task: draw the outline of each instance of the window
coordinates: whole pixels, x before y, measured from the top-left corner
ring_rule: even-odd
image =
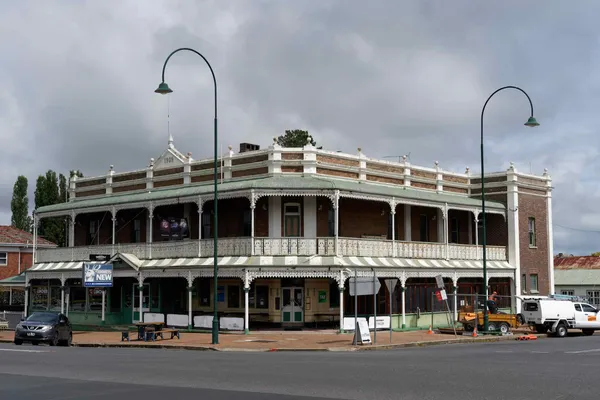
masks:
[[[269,287],[265,285],[258,285],[260,286],[256,286],[256,303],[255,307],[259,309],[268,309],[269,307]]]
[[[530,274],[530,289],[532,293],[534,292],[538,292],[538,274]]]
[[[227,304],[228,308],[240,308],[240,286],[234,285],[229,285],[227,288],[227,296],[228,300]]]
[[[590,305],[586,304],[581,304],[583,312],[591,313],[595,313],[598,311],[595,308]]]
[[[574,304],[575,310],[580,312],[582,311],[581,306],[580,304]]]
[[[141,221],[137,219],[132,222],[134,222],[133,226],[132,235],[131,239],[132,243],[140,243],[141,241]]]
[[[99,221],[90,221],[89,224],[88,241],[88,245],[100,244],[99,243],[99,237],[98,233],[99,227]]]
[[[329,208],[328,211],[328,236],[331,237],[335,236],[335,211],[333,208]]]
[[[523,307],[525,311],[533,312],[538,311],[538,307],[537,303],[530,302],[532,303],[525,303]]]
[[[252,218],[250,209],[246,209],[248,210],[244,210],[243,219],[243,236],[246,237],[251,237],[252,235],[251,229],[252,231],[251,218]]]
[[[210,238],[211,234],[211,213],[207,212],[202,214],[202,238]]]
[[[199,298],[199,302],[201,307],[206,307],[210,306],[211,302],[211,281],[208,279],[201,279],[203,278],[197,280],[197,287]]]
[[[0,252],[0,265],[4,266],[7,265],[8,257],[8,256],[7,252]]]
[[[561,290],[561,295],[574,296],[574,290]]]
[[[522,274],[521,281],[521,290],[522,292],[526,292],[527,290],[527,283],[526,274]]]
[[[329,296],[330,308],[338,308],[340,305],[339,287],[336,281],[335,280],[331,280],[329,286]],[[385,296],[381,296],[384,297],[385,300]]]
[[[450,236],[450,243],[459,243],[459,226],[458,219],[456,218],[451,218],[450,223],[450,231],[451,229]]]
[[[531,217],[530,216],[528,221],[529,241],[529,246],[532,247],[536,247],[536,235],[535,218]]]
[[[301,218],[301,209],[299,203],[286,203],[284,206],[284,237],[301,237]]]
[[[592,291],[588,290],[586,294],[587,294],[588,301],[592,304],[596,306],[600,306],[600,291],[594,290]]]
[[[427,215],[421,213],[420,218],[420,235],[419,239],[421,242],[425,242],[429,241],[429,223]]]

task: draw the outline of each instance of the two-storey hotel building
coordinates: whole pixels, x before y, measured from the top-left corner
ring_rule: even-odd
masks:
[[[219,162],[218,205],[218,279],[217,305],[220,316],[242,319],[245,330],[264,324],[303,325],[328,321],[337,327],[342,316],[354,315],[354,297],[349,296],[348,280],[351,276],[399,279],[391,293],[383,283],[378,295],[358,297],[358,313],[394,314],[393,327],[427,326],[429,319],[420,322],[418,315],[432,310],[436,275],[443,276],[449,293],[484,294],[482,272],[480,174],[447,172],[436,163],[430,168],[414,166],[405,159],[394,162],[368,158],[359,148],[356,155],[320,150],[309,144],[300,148],[283,148],[274,143],[266,149],[243,145],[238,154],[230,149]],[[44,218],[67,218],[69,222],[68,248],[36,248],[34,266],[26,273],[26,311],[53,309],[66,311],[73,323],[119,325],[161,314],[180,324],[209,327],[213,304],[213,159],[195,160],[177,150],[170,137],[167,149],[144,169],[118,174],[111,165],[105,176],[69,179],[69,201],[35,210],[35,226]],[[553,292],[553,273],[551,207],[551,180],[546,170],[542,176],[519,173],[512,164],[505,172],[485,174],[488,286],[502,295]],[[82,264],[93,261],[96,254],[108,256],[114,268],[113,286],[106,290],[82,287]]]

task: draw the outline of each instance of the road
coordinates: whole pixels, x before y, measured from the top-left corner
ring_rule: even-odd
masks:
[[[459,400],[470,399],[597,399],[598,367],[600,363],[600,334],[590,337],[551,338],[528,342],[507,341],[503,342],[438,346],[381,351],[357,352],[275,352],[271,353],[211,352],[175,350],[120,348],[64,348],[0,345],[0,399],[53,399],[103,399],[120,400],[136,398],[157,399],[201,398],[205,400],[219,399],[238,400],[379,399],[425,400],[430,399]]]

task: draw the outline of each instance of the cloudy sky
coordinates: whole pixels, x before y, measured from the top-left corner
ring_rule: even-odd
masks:
[[[10,224],[10,200],[14,182],[19,173],[29,177],[31,201],[36,177],[49,169],[65,173],[78,168],[87,176],[104,174],[112,163],[118,172],[145,167],[151,157],[158,157],[167,144],[167,115],[170,110],[170,130],[180,151],[193,153],[194,158],[210,157],[212,145],[213,83],[207,67],[192,53],[179,53],[170,60],[166,80],[175,92],[169,97],[154,94],[166,56],[178,47],[193,47],[205,55],[214,67],[219,87],[219,123],[222,147],[248,141],[265,146],[286,129],[308,129],[323,148],[354,153],[359,146],[371,158],[409,154],[413,163],[432,167],[436,159],[444,169],[463,172],[466,166],[479,171],[479,117],[485,99],[499,86],[516,85],[530,93],[541,127],[532,130],[523,126],[530,112],[526,97],[516,91],[505,91],[495,96],[486,109],[486,170],[503,170],[512,160],[520,171],[541,174],[546,167],[554,178],[555,250],[583,254],[600,250],[600,216],[596,211],[600,196],[598,170],[600,75],[600,27],[597,23],[600,1],[524,1],[328,0],[61,0],[0,0],[0,134],[3,142],[0,151],[0,224]]]

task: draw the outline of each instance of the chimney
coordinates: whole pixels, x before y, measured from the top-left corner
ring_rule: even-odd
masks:
[[[241,153],[251,151],[255,151],[260,149],[260,146],[255,144],[245,143],[240,143],[240,148],[239,153]]]

